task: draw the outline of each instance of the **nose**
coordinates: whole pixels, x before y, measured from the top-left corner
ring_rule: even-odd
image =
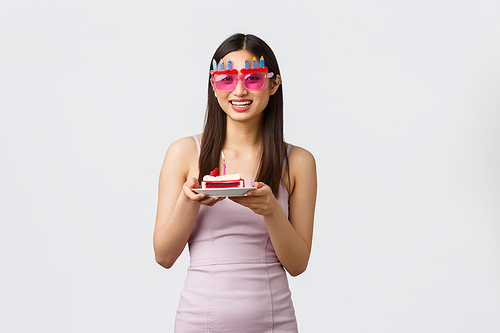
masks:
[[[241,96],[246,94],[247,92],[245,88],[244,88],[242,83],[241,78],[238,78],[238,81],[236,86],[234,90],[233,89],[233,94],[237,96]]]

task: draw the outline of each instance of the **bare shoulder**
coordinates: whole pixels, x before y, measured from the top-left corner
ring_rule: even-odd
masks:
[[[293,145],[291,149],[288,157],[290,165],[290,169],[295,171],[306,170],[311,170],[311,168],[316,169],[316,164],[314,156],[307,150],[301,147]]]
[[[166,154],[162,169],[164,170],[167,169],[179,171],[183,173],[185,177],[194,171],[192,170],[197,168],[198,156],[198,152],[197,148],[196,143],[193,137],[184,137],[173,142],[169,147]]]
[[[173,154],[177,157],[182,157],[187,155],[191,156],[193,152],[197,154],[197,149],[195,141],[193,137],[185,137],[175,141],[170,145],[168,149],[167,154]]]
[[[316,162],[312,153],[301,147],[293,145],[290,151],[288,158],[290,178],[290,194],[293,194],[297,188],[311,188],[307,191],[315,191],[316,189],[317,178],[316,171]]]

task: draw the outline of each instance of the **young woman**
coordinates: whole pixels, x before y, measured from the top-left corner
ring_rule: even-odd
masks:
[[[257,36],[237,34],[225,40],[216,51],[213,58],[227,65],[230,60],[237,74],[218,76],[221,71],[211,71],[208,89],[208,103],[204,133],[181,139],[171,144],[167,152],[160,174],[158,207],[154,236],[154,246],[156,261],[165,268],[170,268],[188,243],[190,252],[190,265],[176,316],[175,332],[297,332],[297,324],[285,270],[292,276],[297,276],[306,270],[311,249],[317,184],[315,160],[307,150],[285,143],[283,139],[283,101],[281,77],[277,61],[270,47]],[[227,174],[238,173],[246,180],[253,180],[254,189],[239,198],[210,197],[195,192],[202,178],[216,168],[223,169],[222,152]],[[265,60],[265,65],[251,74],[243,74],[247,59],[251,63],[254,57]]]

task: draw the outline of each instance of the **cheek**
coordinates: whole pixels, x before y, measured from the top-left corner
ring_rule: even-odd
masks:
[[[217,100],[218,104],[222,110],[226,113],[230,110],[230,105],[228,96],[226,96],[230,93],[227,93],[215,92],[215,96]]]
[[[214,91],[215,96],[220,105],[224,104],[224,103],[228,102],[228,94],[230,93],[218,92]]]
[[[268,104],[270,96],[268,91],[262,91],[262,95],[261,93],[259,97],[259,104],[261,104],[265,106]]]

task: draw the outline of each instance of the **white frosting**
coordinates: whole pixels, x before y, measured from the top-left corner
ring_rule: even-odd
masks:
[[[213,177],[215,176],[205,175],[203,178],[204,181],[208,181],[227,180],[237,180],[241,179],[241,178],[240,174],[232,174],[228,175],[224,175],[220,176]]]

